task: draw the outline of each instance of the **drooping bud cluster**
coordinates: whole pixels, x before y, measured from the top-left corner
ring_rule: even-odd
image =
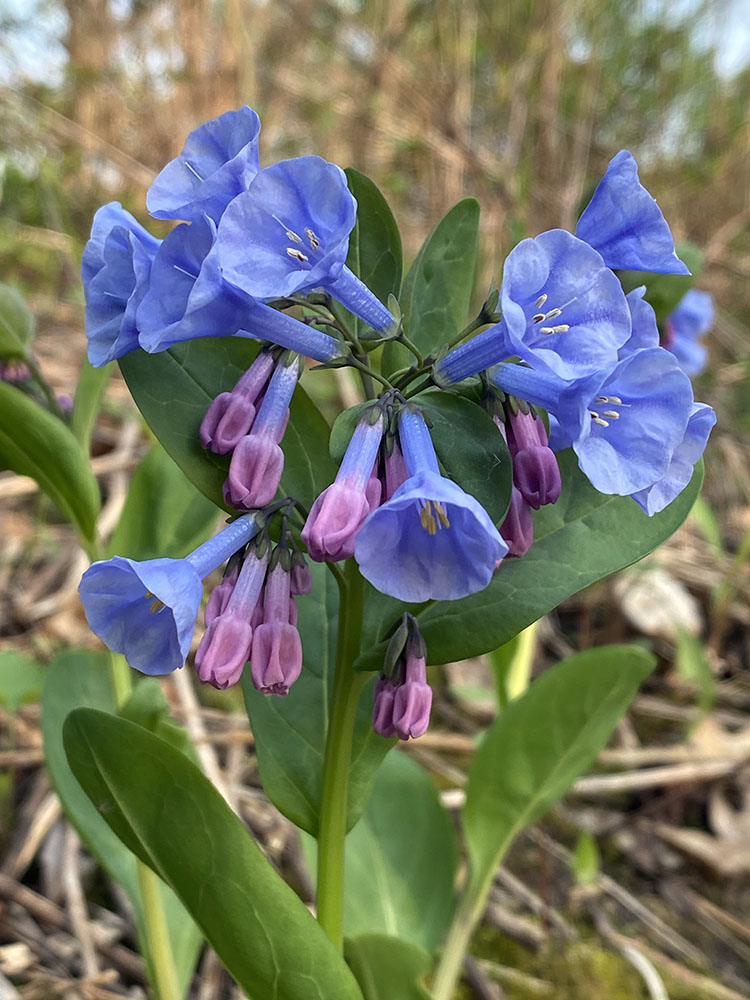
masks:
[[[410,613],[405,613],[389,644],[383,669],[377,681],[374,693],[373,727],[376,732],[387,738],[397,737],[402,740],[421,737],[428,728],[432,701],[432,691],[426,680],[426,649],[416,619]]]

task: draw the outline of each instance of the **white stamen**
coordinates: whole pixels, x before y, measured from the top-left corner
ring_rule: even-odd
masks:
[[[609,425],[608,421],[605,420],[598,416],[592,418],[594,423],[598,424],[600,426],[604,427],[608,427]]]
[[[286,251],[289,256],[296,259],[301,262],[308,262],[309,258],[303,253],[298,249],[289,247]]]
[[[542,333],[547,335],[567,332],[570,328],[569,325],[564,324],[551,327],[541,327],[540,329]]]
[[[295,243],[302,244],[302,239],[294,232],[290,230],[286,230],[285,234],[288,239]]]
[[[542,313],[538,313],[533,316],[533,322],[538,324],[546,319],[546,314]]]
[[[316,235],[313,230],[308,227],[305,228],[305,233],[311,245],[314,250],[318,250],[320,247],[320,243]]]
[[[535,303],[535,308],[539,309],[544,305],[548,298],[548,296],[545,292],[538,297]]]
[[[175,264],[174,263],[173,268],[183,274],[194,280],[197,280],[197,275],[192,274],[191,272]]]
[[[603,416],[608,418],[612,420],[618,420],[620,415],[617,411],[611,410],[603,411]]]
[[[561,313],[563,309],[557,308],[551,310],[547,313],[545,318],[549,320],[549,319],[553,319],[558,317]]]

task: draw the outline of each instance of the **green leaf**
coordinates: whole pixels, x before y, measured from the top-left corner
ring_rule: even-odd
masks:
[[[348,253],[346,264],[370,289],[384,305],[390,294],[398,296],[403,270],[401,239],[397,224],[385,199],[372,180],[353,168],[347,168],[346,172],[349,188],[357,201],[357,217],[355,226],[350,236]],[[359,335],[366,326],[362,321],[352,317],[355,332]]]
[[[472,293],[478,240],[479,204],[474,198],[468,198],[456,204],[432,230],[404,279],[399,300],[403,312],[405,332],[424,355],[437,351],[465,325]],[[383,369],[386,374],[411,363],[412,357],[403,346],[389,342],[383,352]]]
[[[29,350],[29,346],[34,336],[35,328],[35,320],[23,297],[16,289],[9,285],[0,283],[0,359],[22,359],[27,357]]]
[[[449,815],[440,802],[434,783],[424,768],[402,752],[393,752],[383,761],[362,818],[351,831],[346,839],[344,920],[347,935],[383,934],[402,939],[431,953],[437,949],[452,917],[456,863],[456,838]],[[311,866],[314,870],[314,857],[310,856]]]
[[[358,1000],[362,996],[351,972],[303,903],[278,875],[216,789],[186,757],[162,739],[126,720],[85,708],[74,711],[65,722],[64,741],[71,768],[100,813],[114,831],[176,891],[233,977],[249,996],[272,1000]]]
[[[431,965],[430,955],[419,947],[399,939],[376,934],[369,934],[346,939],[344,951],[347,960],[361,988],[364,1000],[430,1000],[430,994],[421,984]]]
[[[0,704],[4,704],[11,714],[15,714],[22,704],[35,700],[40,697],[46,673],[45,669],[36,661],[15,650],[7,649],[0,652]]]
[[[286,697],[266,696],[253,687],[249,669],[244,671],[242,684],[251,727],[255,736],[259,770],[264,789],[279,810],[301,828],[313,836],[317,835],[323,780],[323,763],[336,652],[338,617],[338,586],[324,564],[312,563],[313,588],[310,594],[298,597],[298,627],[303,639],[303,671]],[[371,723],[373,679],[366,685],[360,698],[354,732],[348,806],[348,828],[352,827],[361,814],[380,763],[393,744],[373,732]]]
[[[657,322],[661,325],[674,310],[686,293],[694,284],[702,269],[703,263],[703,255],[699,248],[693,244],[688,243],[677,246],[677,253],[691,271],[690,275],[663,274],[639,271],[623,271],[618,273],[625,292],[646,284],[645,298],[655,310]]]
[[[144,677],[136,683],[129,698],[120,708],[117,715],[137,724],[164,739],[198,765],[199,761],[194,747],[185,728],[171,720],[169,705],[163,691],[160,681],[157,677]]]
[[[636,646],[610,646],[575,654],[534,681],[526,693],[506,706],[490,727],[471,763],[462,824],[471,865],[471,885],[478,888],[490,878],[516,835],[548,811],[592,763],[606,743],[617,722],[626,711],[639,686],[655,665],[655,658]]]
[[[504,518],[510,501],[512,481],[512,463],[505,441],[490,415],[478,405],[463,397],[440,392],[428,392],[416,398],[432,425],[431,435],[439,459],[447,475],[478,500],[490,515],[495,524],[500,524]]]
[[[92,544],[96,533],[96,522],[100,507],[99,490],[88,460],[80,445],[68,427],[20,390],[5,383],[0,383],[0,464],[16,473],[32,477],[59,508],[61,512],[77,529],[83,541]]]
[[[213,398],[221,392],[230,391],[257,354],[258,344],[244,337],[193,339],[157,354],[150,355],[140,350],[134,351],[120,359],[119,364],[132,395],[147,423],[166,451],[196,487],[219,507],[231,511],[224,502],[222,488],[229,466],[230,456],[219,456],[202,448],[198,436],[200,424]],[[287,459],[280,490],[296,497],[308,507],[333,478],[335,470],[328,453],[328,424],[302,388],[297,386],[292,400],[290,420],[282,445]]]
[[[108,654],[85,650],[70,649],[60,654],[49,668],[42,700],[42,727],[47,770],[67,816],[92,854],[109,874],[123,889],[133,905],[140,950],[150,971],[151,965],[135,857],[120,841],[91,802],[70,770],[63,746],[63,723],[74,708],[87,707],[114,713],[115,706],[110,684]],[[171,890],[162,884],[160,889],[182,995],[187,994],[203,939],[186,910]]]
[[[90,440],[107,386],[114,370],[114,364],[111,363],[99,368],[94,368],[85,357],[79,372],[73,405],[70,426],[74,435],[80,443],[85,452],[89,451]]]
[[[662,512],[648,518],[631,498],[599,494],[578,469],[574,453],[569,450],[558,454],[563,484],[560,500],[534,513],[535,542],[523,558],[504,560],[487,589],[455,602],[433,602],[413,608],[426,642],[429,663],[452,662],[496,649],[573,594],[642,558],[679,528],[689,512],[702,482],[702,462],[698,465],[688,488]],[[356,669],[379,669],[387,644],[384,639],[395,620],[393,600],[371,591],[366,604],[367,624],[365,651],[358,659]]]
[[[219,512],[214,504],[199,493],[159,444],[153,446],[141,462],[132,478],[125,504],[108,548],[108,555],[118,554],[139,560],[160,557],[182,558],[210,536]]]

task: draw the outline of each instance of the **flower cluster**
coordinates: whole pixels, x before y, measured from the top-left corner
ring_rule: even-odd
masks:
[[[267,693],[285,694],[303,667],[294,596],[309,591],[312,582],[297,540],[318,563],[355,559],[362,576],[376,589],[408,604],[463,598],[486,588],[506,556],[522,556],[533,542],[532,511],[557,501],[563,488],[553,448],[573,447],[581,469],[599,491],[631,497],[650,515],[662,509],[687,485],[715,419],[711,408],[697,402],[674,349],[677,329],[698,329],[693,298],[671,317],[672,352],[660,345],[655,317],[640,288],[625,296],[616,269],[685,274],[664,215],[639,181],[634,158],[624,150],[613,159],[573,233],[556,229],[522,241],[505,260],[501,285],[482,314],[483,332],[437,357],[421,359],[392,382],[378,375],[385,390],[362,409],[337,473],[295,530],[288,525],[296,502],[275,499],[285,466],[282,439],[305,356],[327,365],[351,364],[373,372],[359,342],[336,317],[335,300],[368,325],[369,346],[402,336],[400,321],[345,265],[358,207],[340,168],[312,155],[259,166],[259,117],[246,106],[195,129],[179,156],[163,169],[148,191],[147,206],[154,218],[182,221],[160,242],[115,202],[98,210],[82,263],[90,361],[98,366],[137,348],[154,353],[195,337],[240,336],[261,341],[257,358],[232,389],[214,398],[198,430],[202,447],[231,458],[223,496],[239,518],[185,560],[155,560],[140,564],[118,557],[90,568],[80,588],[89,623],[105,642],[145,673],[163,673],[181,666],[188,651],[205,575],[229,559],[222,583],[211,594],[196,662],[200,678],[222,688],[237,681],[249,659],[254,686]],[[460,382],[478,376],[486,405],[512,455],[513,482],[509,509],[498,528],[478,501],[443,472],[417,391],[410,384],[462,391]],[[394,633],[376,690],[373,725],[383,736],[417,737],[427,728],[432,698],[425,674],[427,653],[414,616],[406,612]],[[295,305],[329,306],[331,334],[284,311]],[[281,541],[272,546],[267,526],[274,512],[282,516]]]

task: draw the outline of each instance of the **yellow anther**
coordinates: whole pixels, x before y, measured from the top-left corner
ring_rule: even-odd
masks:
[[[432,513],[432,506],[431,501],[427,500],[421,509],[420,514],[420,520],[423,528],[431,535],[437,534],[438,524]]]
[[[153,602],[150,607],[150,613],[154,614],[159,612],[167,606],[159,598],[155,598]]]
[[[435,511],[441,523],[444,528],[450,528],[450,522],[448,518],[444,507],[441,503],[433,502]]]

